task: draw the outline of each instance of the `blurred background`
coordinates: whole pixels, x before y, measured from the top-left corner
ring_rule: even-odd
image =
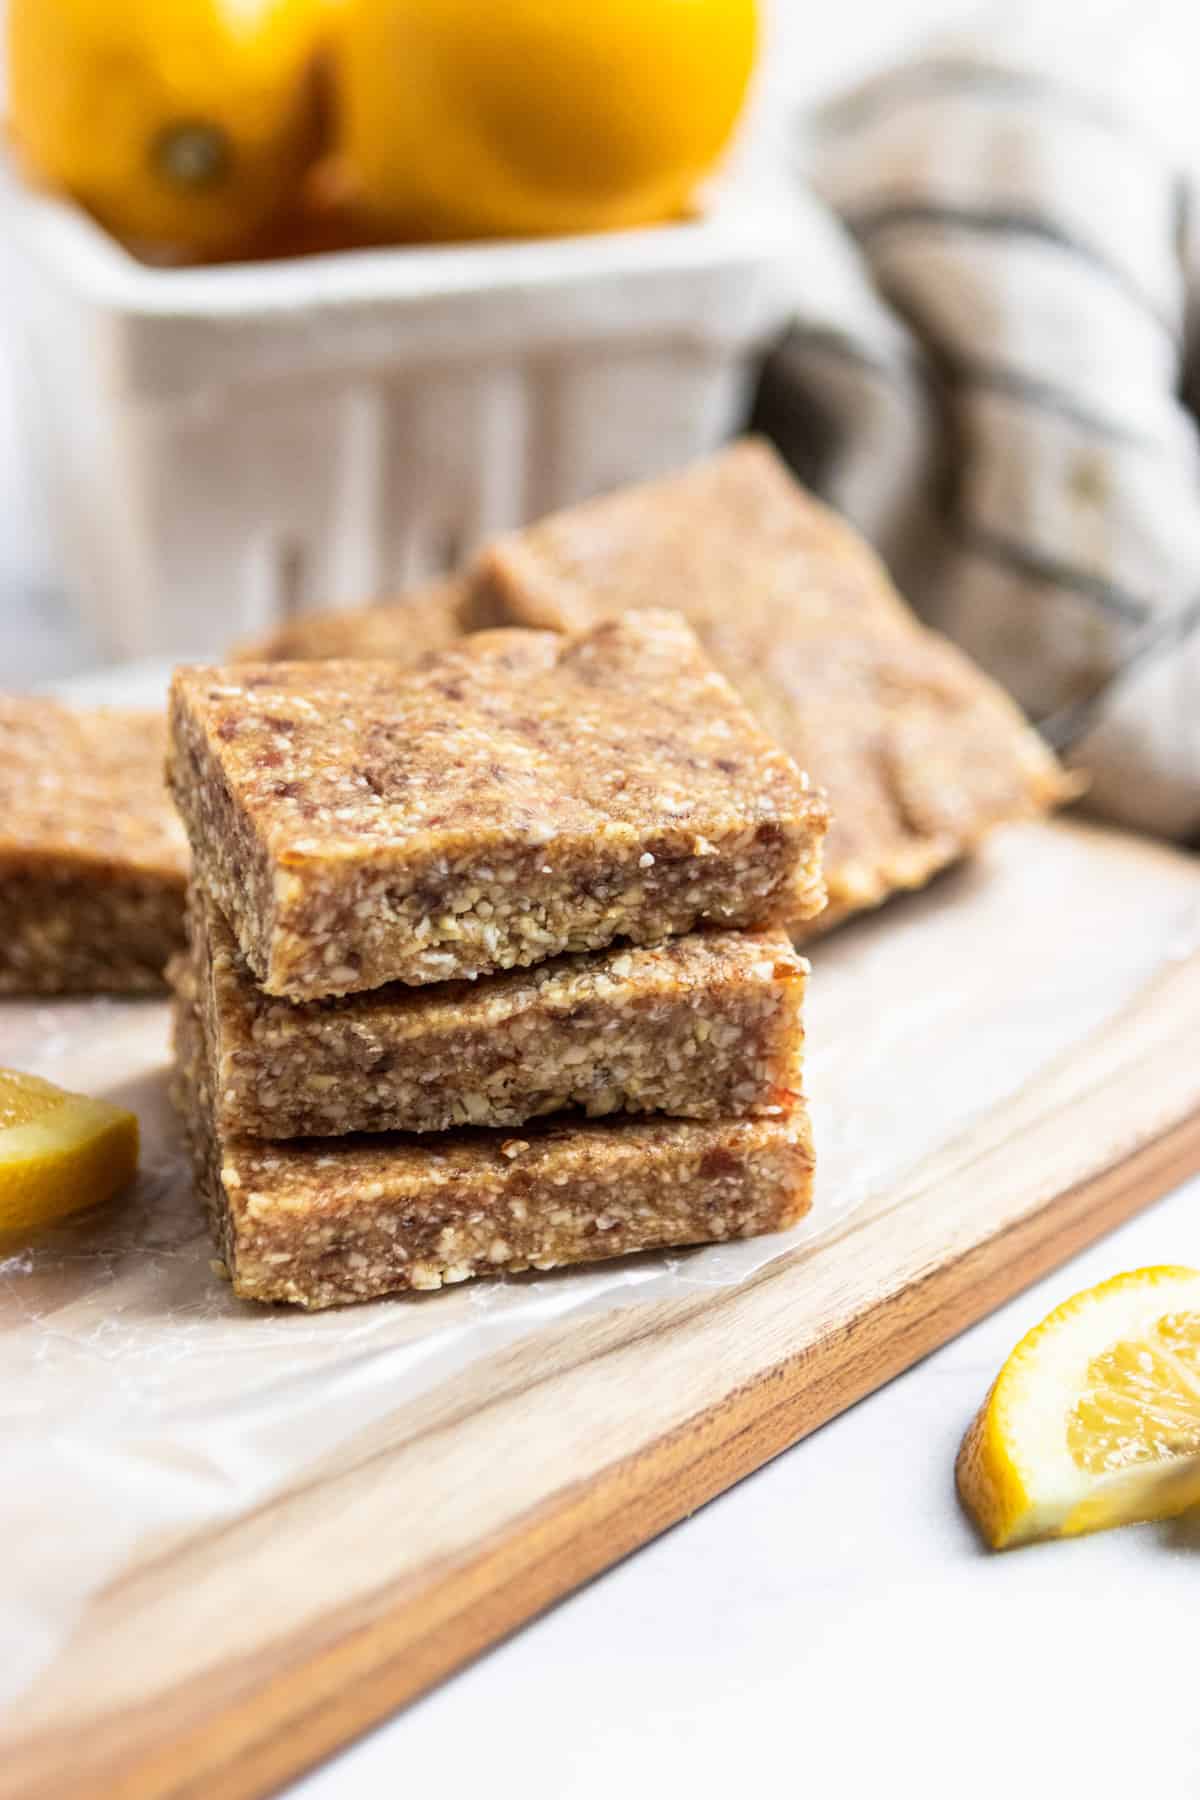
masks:
[[[998,7],[964,0],[763,0],[757,62],[743,111],[751,0],[703,0],[690,10],[670,3],[473,9],[470,0],[222,0],[239,20],[269,18],[270,62],[242,38],[235,67],[213,34],[214,0],[10,0],[10,153],[0,181],[7,271],[0,324],[0,680],[21,687],[142,659],[151,692],[171,658],[214,655],[300,611],[375,599],[439,574],[496,531],[609,487],[678,467],[745,425],[765,357],[776,346],[756,416],[807,480],[872,538],[915,607],[1003,681],[1060,747],[1086,742],[1095,799],[1114,814],[1180,837],[1200,827],[1200,457],[1194,407],[1198,273],[1194,83],[1200,19],[1184,0],[1054,0]],[[171,240],[182,217],[145,178],[144,147],[189,191],[191,246]],[[561,43],[535,56],[546,16],[589,43],[570,81]],[[271,182],[292,155],[305,172],[294,216],[270,207]],[[306,35],[313,12],[358,23],[314,62]],[[161,33],[171,109],[145,82],[146,45]],[[228,236],[228,173],[258,236],[236,245]],[[623,164],[651,163],[636,201],[603,189]],[[78,194],[138,257],[68,202]],[[336,69],[336,105],[308,79]],[[578,72],[612,66],[611,85]]]
[[[18,341],[12,315],[12,283],[5,283],[8,301],[0,311],[0,642],[3,646],[3,678],[10,686],[70,675],[114,658],[114,649],[80,614],[67,592],[42,485],[36,476],[29,443],[18,416],[16,390]],[[850,80],[879,67],[935,30],[970,18],[984,10],[969,0],[840,0],[839,6],[818,8],[802,0],[770,0],[765,9],[766,39],[760,73],[760,107],[781,110],[828,95]]]

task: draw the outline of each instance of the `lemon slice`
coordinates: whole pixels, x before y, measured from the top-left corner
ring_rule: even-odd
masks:
[[[1200,1502],[1200,1272],[1166,1265],[1122,1274],[1065,1302],[1024,1338],[1012,1352],[963,1440],[956,1471],[959,1495],[990,1546],[1000,1548],[1134,1522],[1169,1518]]]
[[[131,1179],[137,1168],[139,1136],[136,1116],[109,1103],[71,1094],[35,1076],[0,1068],[0,1233],[26,1232],[109,1198]]]

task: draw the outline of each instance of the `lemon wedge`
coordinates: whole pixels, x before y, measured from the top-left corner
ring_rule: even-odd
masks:
[[[27,1232],[109,1198],[131,1179],[137,1168],[139,1140],[137,1117],[107,1102],[74,1095],[34,1076],[0,1067],[0,1229],[1,1233]]]
[[[1164,1265],[1125,1273],[1071,1298],[1026,1335],[1007,1360],[963,1440],[956,1468],[959,1495],[989,1545],[997,1549],[1134,1522],[1165,1519],[1200,1504],[1200,1271]]]

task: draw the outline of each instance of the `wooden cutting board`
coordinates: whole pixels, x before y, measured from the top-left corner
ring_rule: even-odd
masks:
[[[0,1738],[0,1795],[167,1796],[233,1800],[270,1791],[872,1390],[1200,1166],[1200,864],[1182,854],[1074,823],[1006,832],[975,865],[814,947],[809,1072],[822,1163],[815,1221],[734,1286],[704,1250],[683,1261],[692,1285],[669,1300],[569,1316],[385,1411],[331,1454],[297,1465],[283,1489],[221,1522],[138,1545],[13,1707]],[[59,1053],[78,1078],[135,1093],[148,1118],[160,1101],[164,1009],[151,1005],[130,1018],[64,1008]],[[143,1290],[138,1237],[128,1232],[100,1297],[75,1276],[41,1291],[38,1311],[64,1335],[101,1329],[104,1309]],[[206,1248],[197,1236],[172,1251],[172,1293],[209,1292]],[[3,1289],[0,1337],[20,1349],[29,1308],[20,1281]],[[94,1497],[76,1490],[45,1498],[66,1533],[85,1532]],[[47,1016],[0,1015],[0,1048],[45,1039]],[[241,1348],[279,1316],[237,1309]],[[327,1316],[329,1333],[353,1330],[353,1312]],[[0,1492],[0,1522],[21,1497]]]

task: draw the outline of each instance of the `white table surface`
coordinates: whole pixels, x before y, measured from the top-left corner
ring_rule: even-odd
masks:
[[[1001,1360],[1025,1329],[1068,1294],[1121,1269],[1157,1262],[1200,1263],[1200,1179],[1188,1185],[544,1617],[290,1790],[304,1800],[358,1800],[388,1794],[521,1795],[523,1800],[608,1800],[680,1793],[700,1800],[761,1787],[766,1794],[981,1796],[1117,1795],[1200,1792],[1200,1714],[1195,1625],[1200,1578],[1200,1519],[1163,1529],[1143,1527],[994,1558],[981,1551],[956,1506],[951,1473],[959,1437]],[[22,477],[0,365],[0,629],[5,681],[56,678],[88,668],[95,654],[53,592],[52,556]],[[890,46],[927,18],[966,10],[948,0],[843,0],[837,24],[810,38],[790,5],[792,34],[809,43],[815,85],[843,69],[872,31]]]
[[[1200,1793],[1200,1716],[1195,1625],[1200,1584],[1200,1515],[1170,1527],[1140,1527],[997,1556],[981,1551],[955,1503],[951,1469],[960,1436],[1001,1360],[1023,1332],[1068,1294],[1124,1268],[1170,1261],[1200,1266],[1200,1181],[1192,1182],[567,1601],[295,1788],[296,1800],[348,1800],[394,1792],[521,1795],[523,1800],[607,1800],[679,1794],[704,1800],[760,1790],[767,1795],[982,1797],[1116,1796]]]

